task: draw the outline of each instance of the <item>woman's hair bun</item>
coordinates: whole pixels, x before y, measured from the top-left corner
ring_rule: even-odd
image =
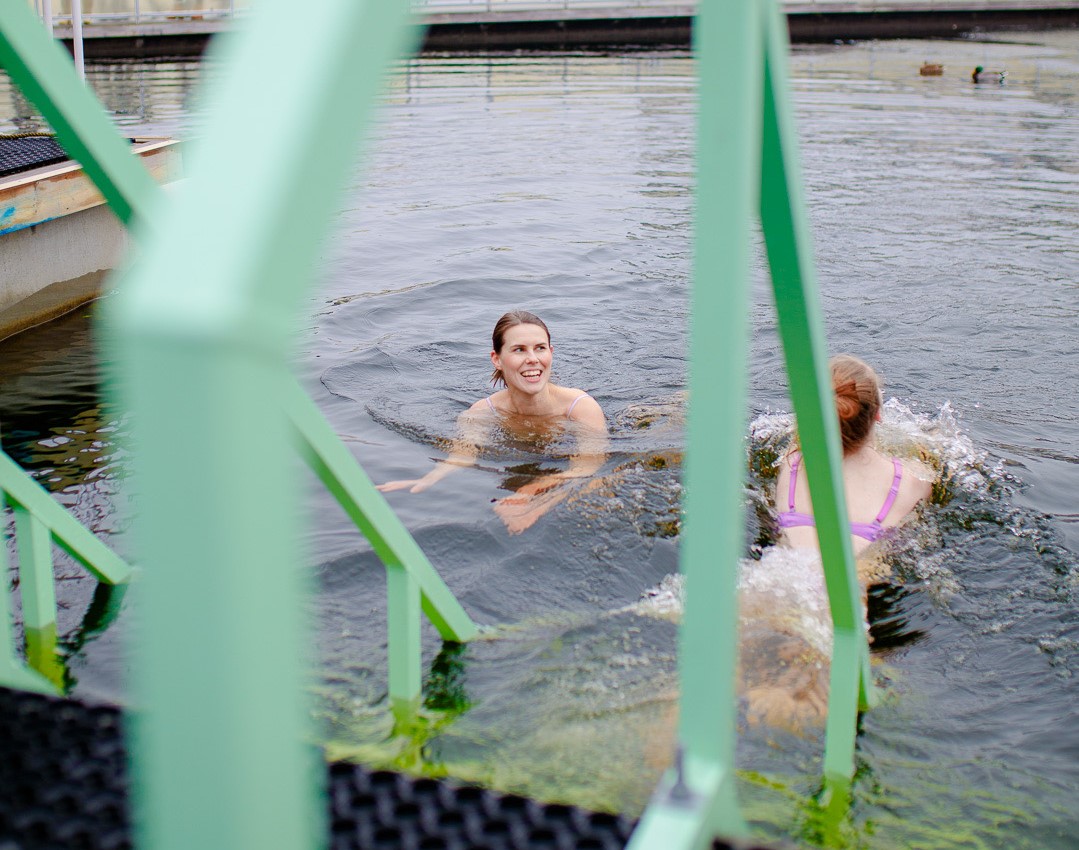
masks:
[[[857,384],[855,380],[849,380],[835,386],[837,416],[842,421],[850,420],[859,415],[862,406],[859,398]]]
[[[851,355],[841,354],[831,358],[830,368],[844,452],[849,453],[859,448],[868,438],[881,405],[880,381],[873,369],[863,361]]]

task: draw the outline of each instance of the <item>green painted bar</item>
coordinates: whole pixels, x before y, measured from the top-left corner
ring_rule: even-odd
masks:
[[[135,432],[134,470],[141,508],[136,527],[139,558],[147,567],[134,591],[144,624],[135,646],[135,693],[145,708],[136,730],[139,843],[160,850],[321,846],[325,838],[305,699],[304,559],[297,543],[302,507],[290,447],[295,431],[285,412],[293,341],[319,252],[372,114],[385,71],[419,34],[406,24],[408,2],[320,0],[298,17],[288,0],[265,0],[211,59],[222,68],[205,98],[206,129],[187,157],[189,180],[167,205],[110,308]]]
[[[705,850],[712,847],[716,822],[723,823],[724,788],[732,784],[732,776],[712,760],[701,760],[687,755],[684,760],[682,786],[677,786],[678,777],[676,771],[669,772],[658,786],[654,797],[626,849],[655,848],[665,850]]]
[[[860,593],[849,532],[841,466],[842,454],[812,250],[806,218],[792,107],[789,101],[786,65],[789,48],[779,12],[773,8],[768,32],[763,143],[764,168],[761,177],[761,215],[791,393],[811,494],[834,629],[825,756],[825,774],[833,778],[852,776],[858,706],[867,707],[871,701],[871,675]]]
[[[65,669],[57,653],[58,639],[57,627],[54,623],[43,628],[25,628],[26,656],[29,667],[39,673],[52,684],[56,693],[62,693],[65,683]]]
[[[6,542],[0,536],[0,575],[2,582],[0,589],[0,686],[47,694],[57,694],[57,688],[45,678],[36,672],[25,667],[19,658],[16,650],[10,598],[9,575]],[[0,508],[5,503],[5,492],[0,488]]]
[[[472,639],[477,633],[476,626],[380,493],[309,397],[297,383],[291,381],[285,401],[285,407],[295,428],[300,454],[368,540],[387,569],[400,565],[406,566],[421,590],[423,611],[444,639],[462,642]]]
[[[688,758],[712,760],[726,772],[715,830],[730,835],[744,832],[732,782],[737,722],[738,564],[744,550],[743,494],[746,471],[744,441],[746,417],[751,225],[758,205],[762,58],[761,12],[758,0],[725,0],[701,5],[694,32],[699,68],[699,99],[695,239],[690,335],[689,402],[685,475],[685,512],[680,563],[686,576],[685,613],[680,642],[680,735]]]
[[[421,658],[420,601],[419,586],[408,570],[401,566],[387,566],[387,618],[389,669],[389,693],[392,704],[398,708],[416,706],[422,689]]]
[[[32,101],[56,133],[58,141],[67,153],[81,164],[122,222],[128,223],[135,217],[147,219],[149,205],[157,193],[156,184],[123,139],[116,133],[112,123],[88,87],[77,78],[71,56],[45,29],[26,2],[2,2],[0,6],[0,63],[28,99]]]
[[[687,579],[681,650],[681,735],[687,764],[703,756],[733,772],[736,698],[738,560],[743,550],[741,504],[748,311],[750,222],[759,213],[766,245],[792,396],[812,491],[835,633],[824,765],[827,784],[839,795],[852,773],[858,706],[869,704],[869,664],[840,470],[841,453],[810,241],[806,221],[786,66],[789,49],[785,24],[773,0],[743,3],[702,3],[694,31],[700,78],[700,99],[694,283],[691,323],[690,411],[687,452],[683,566]],[[744,831],[731,781],[716,784],[715,820],[701,831],[701,804],[688,769],[681,803],[672,792],[676,770],[665,775],[630,844],[635,849],[704,847],[714,830],[734,835]]]
[[[737,804],[733,778],[737,718],[738,566],[743,550],[743,483],[746,472],[743,442],[745,432],[751,225],[758,208],[763,58],[762,18],[759,0],[719,0],[701,5],[694,28],[694,46],[699,70],[697,168],[693,282],[690,316],[690,372],[681,568],[686,577],[685,605],[679,648],[681,684],[679,733],[686,766],[683,777],[692,806],[671,791],[678,786],[676,768],[667,773],[629,844],[633,850],[664,850],[707,846],[714,834],[739,835],[747,832]]]
[[[116,584],[127,582],[131,576],[131,568],[121,559],[76,520],[41,487],[4,453],[0,451],[0,486],[3,490],[8,504],[23,508],[46,526],[57,545],[77,560],[98,579],[107,583]]]
[[[23,507],[17,505],[12,508],[15,518],[16,538],[18,555],[23,622],[25,629],[45,629],[56,625],[56,605],[50,535],[46,526]]]

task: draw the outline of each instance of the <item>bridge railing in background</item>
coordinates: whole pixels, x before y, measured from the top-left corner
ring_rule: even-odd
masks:
[[[625,11],[633,13],[684,14],[695,12],[700,0],[410,0],[411,12],[419,16],[460,13],[496,14],[535,11],[550,15],[560,12],[578,14],[592,10],[602,15]],[[118,24],[151,24],[165,22],[219,21],[242,16],[254,8],[256,0],[80,0],[82,22],[91,25]],[[788,12],[857,12],[894,11],[898,8],[953,11],[957,8],[986,9],[1006,9],[1024,6],[1063,7],[1071,4],[1062,0],[1044,0],[1038,3],[1027,0],[973,0],[969,3],[935,0],[843,0],[782,0],[779,7]],[[43,19],[48,8],[53,22],[62,26],[72,26],[72,0],[26,0]],[[298,6],[297,15],[305,11]]]
[[[151,23],[173,20],[177,21],[230,18],[251,8],[252,0],[80,0],[82,22],[89,24],[124,23]],[[72,22],[72,0],[27,0],[36,13],[44,19],[47,5],[53,23],[69,26]]]
[[[13,512],[26,659],[31,669],[24,667],[14,637],[8,588],[7,544],[0,539],[0,573],[5,584],[0,590],[0,685],[56,694],[63,687],[62,672],[56,656],[57,638],[57,612],[52,553],[54,544],[84,566],[98,581],[111,585],[125,584],[131,578],[131,568],[71,515],[4,453],[0,451],[0,517],[6,504]]]

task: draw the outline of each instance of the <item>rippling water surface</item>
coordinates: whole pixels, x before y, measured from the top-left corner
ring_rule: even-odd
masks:
[[[453,434],[455,415],[488,391],[487,339],[496,317],[513,306],[535,310],[552,327],[558,382],[588,389],[603,405],[615,435],[599,487],[578,489],[523,534],[510,536],[490,505],[538,470],[565,465],[562,449],[503,445],[421,495],[391,494],[389,499],[474,618],[497,629],[466,648],[443,648],[427,633],[428,698],[421,724],[396,736],[385,704],[384,575],[373,554],[324,493],[312,490],[309,545],[319,590],[311,606],[320,644],[316,715],[330,754],[477,781],[542,797],[638,814],[671,752],[676,683],[677,566],[695,99],[692,58],[682,51],[619,54],[426,56],[401,68],[385,101],[367,172],[352,181],[323,259],[298,370],[334,426],[375,480],[421,475]],[[815,845],[886,847],[1073,847],[1079,824],[1079,616],[1077,611],[1079,376],[1079,34],[1030,33],[976,41],[866,43],[794,48],[792,74],[810,216],[830,347],[870,359],[887,381],[886,448],[923,455],[942,472],[933,505],[883,553],[889,577],[870,597],[876,670],[887,697],[862,720],[853,808],[836,832],[822,831],[813,811],[823,742],[815,723],[745,725],[739,740],[740,795],[760,836]],[[0,344],[0,411],[4,447],[93,527],[122,547],[126,508],[115,415],[102,408],[89,314],[86,310]],[[798,584],[802,566],[770,548],[770,466],[791,424],[768,280],[757,270],[753,302],[745,571],[772,570]],[[202,121],[190,102],[203,65],[165,64],[93,66],[88,77],[130,132],[196,134]],[[122,699],[122,620],[95,640],[75,639],[94,587],[71,568],[62,615],[73,692]],[[31,111],[5,86],[0,88],[0,131],[38,127]],[[1008,68],[1005,85],[973,85],[967,75],[974,65]],[[944,77],[918,77],[923,60],[944,62]]]

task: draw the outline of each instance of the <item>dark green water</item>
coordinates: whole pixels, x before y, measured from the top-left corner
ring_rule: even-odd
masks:
[[[462,650],[442,649],[428,633],[429,698],[423,724],[395,738],[385,703],[384,578],[376,559],[326,495],[312,490],[309,546],[319,591],[311,606],[320,659],[314,712],[329,753],[638,814],[669,755],[677,683],[670,575],[677,570],[681,392],[684,388],[693,150],[694,64],[684,52],[431,58],[414,61],[393,81],[366,176],[355,180],[324,256],[299,370],[318,403],[376,481],[424,472],[463,406],[487,393],[486,339],[498,314],[516,305],[540,312],[553,330],[559,383],[590,389],[614,428],[610,486],[565,501],[522,535],[510,536],[490,507],[522,473],[561,463],[556,454],[501,447],[422,495],[393,494],[389,499],[475,619],[503,628]],[[886,437],[897,446],[921,445],[946,473],[947,486],[919,525],[887,551],[894,578],[874,595],[875,668],[888,698],[863,719],[852,810],[835,835],[821,835],[813,817],[823,741],[818,732],[746,727],[739,739],[740,794],[760,836],[851,847],[1073,847],[1079,822],[1079,614],[1076,610],[1079,317],[1079,35],[1030,33],[1005,40],[871,43],[795,49],[792,69],[810,215],[830,345],[870,359],[886,380]],[[102,413],[89,310],[0,344],[0,413],[4,449],[56,490],[81,519],[122,546],[126,501],[112,415]],[[135,132],[198,132],[189,97],[202,67],[164,64],[92,67],[89,78],[123,125]],[[749,450],[761,462],[774,450],[789,407],[767,281],[758,271],[751,317]],[[72,647],[68,664],[75,694],[123,699],[122,621],[92,642]],[[768,547],[768,475],[756,472],[747,488],[747,570]],[[93,587],[73,571],[62,592],[61,628],[76,636]],[[0,129],[34,126],[26,108],[0,90]],[[967,76],[975,64],[1008,68],[1005,86],[973,86]],[[763,562],[796,581],[799,565],[765,551]],[[943,78],[920,78],[916,69],[926,59],[946,64]]]

